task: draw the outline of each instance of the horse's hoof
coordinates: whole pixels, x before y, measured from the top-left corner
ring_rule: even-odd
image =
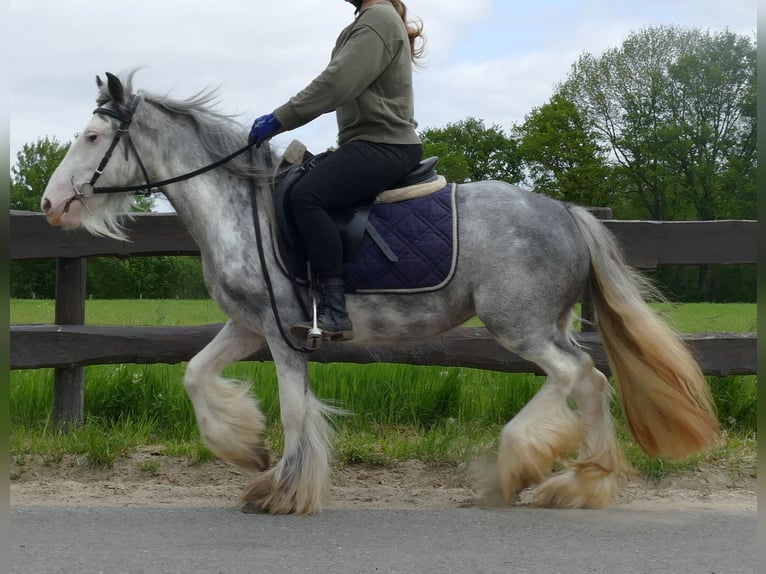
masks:
[[[618,489],[618,479],[616,473],[607,472],[602,468],[592,467],[578,473],[569,469],[558,475],[549,478],[538,487],[534,493],[533,504],[538,507],[555,508],[586,508],[595,509],[608,507],[616,496]]]
[[[255,514],[291,514],[295,512],[294,504],[286,497],[282,496],[279,490],[274,483],[274,469],[257,476],[243,492],[240,499],[241,508],[244,513]]]

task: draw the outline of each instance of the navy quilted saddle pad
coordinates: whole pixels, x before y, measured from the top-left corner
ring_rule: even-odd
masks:
[[[377,203],[373,205],[368,220],[387,247],[388,256],[366,230],[357,254],[344,262],[343,276],[347,292],[366,293],[414,293],[438,290],[447,284],[454,274],[457,260],[457,213],[455,201],[455,184],[448,184],[440,190],[423,197],[392,203]],[[302,282],[306,282],[306,271],[295,271],[296,278]],[[285,270],[285,263],[279,255],[280,264]],[[392,261],[391,252],[396,260]]]
[[[457,260],[457,213],[455,205],[455,184],[449,184],[440,190],[426,196],[394,203],[375,203],[368,219],[399,260],[395,262],[390,261],[369,234],[365,234],[359,255],[344,264],[344,279],[348,292],[423,292],[436,290],[447,284],[454,274]]]

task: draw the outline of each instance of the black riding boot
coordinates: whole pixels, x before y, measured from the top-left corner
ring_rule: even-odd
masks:
[[[342,278],[333,276],[325,278],[318,278],[318,291],[319,299],[317,311],[317,326],[322,332],[322,338],[332,340],[353,340],[353,327],[346,310],[345,297],[345,288]],[[293,331],[307,331],[312,328],[314,324],[310,323],[298,323],[293,327]]]
[[[317,321],[319,327],[325,335],[329,335],[331,339],[339,338],[345,340],[353,339],[353,327],[346,310],[345,295],[345,288],[342,278],[332,277],[319,282],[319,292],[320,298]]]

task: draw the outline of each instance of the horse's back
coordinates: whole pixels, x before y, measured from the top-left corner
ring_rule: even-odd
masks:
[[[460,245],[470,245],[480,250],[482,245],[496,250],[499,257],[504,253],[517,257],[527,254],[534,257],[538,264],[544,264],[541,254],[551,261],[587,256],[587,248],[572,217],[564,204],[552,198],[500,181],[483,181],[458,185],[457,199],[460,222]]]
[[[572,306],[582,292],[588,277],[590,262],[589,252],[574,220],[563,203],[553,199],[503,182],[484,181],[459,185],[457,192],[459,223],[459,268],[463,279],[474,283],[477,313],[483,305],[495,308],[488,303],[491,298],[501,298],[514,308],[513,313],[534,313],[555,316]]]

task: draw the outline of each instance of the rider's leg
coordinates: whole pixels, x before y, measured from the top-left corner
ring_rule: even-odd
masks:
[[[394,185],[416,166],[422,155],[422,148],[418,145],[387,145],[355,140],[340,147],[319,163],[297,182],[291,193],[291,206],[303,244],[306,255],[318,279],[320,295],[318,322],[320,329],[331,338],[348,339],[353,337],[352,325],[346,310],[342,272],[343,256],[341,239],[329,212],[359,204],[371,203],[378,194]]]

